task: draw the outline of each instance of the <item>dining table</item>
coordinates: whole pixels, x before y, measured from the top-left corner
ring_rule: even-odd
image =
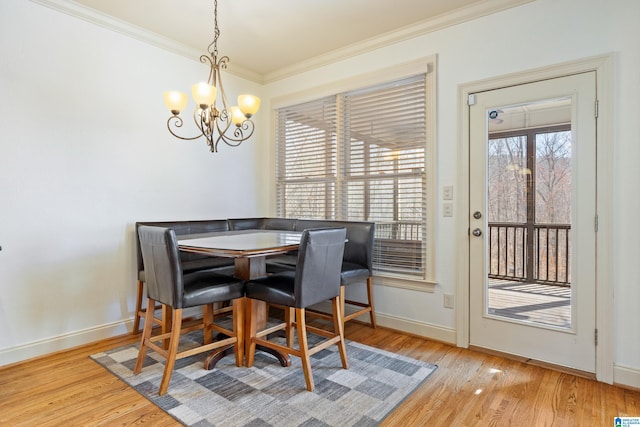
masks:
[[[227,231],[185,235],[180,236],[178,242],[178,248],[182,251],[213,256],[234,258],[234,276],[242,280],[249,280],[266,275],[266,258],[270,255],[275,255],[285,253],[299,249],[302,232],[283,230],[233,230]],[[266,302],[256,300],[244,306],[248,308],[245,314],[245,332],[261,330],[265,328],[268,318],[268,307]],[[205,361],[205,369],[213,369],[218,361],[232,351],[232,347],[227,347],[210,354]],[[264,347],[258,347],[259,350],[269,353],[276,357],[282,366],[291,366],[289,356]],[[251,337],[247,337],[241,345],[245,346],[245,355],[247,354]]]

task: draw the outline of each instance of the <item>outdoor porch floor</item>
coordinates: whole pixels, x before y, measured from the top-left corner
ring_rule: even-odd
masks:
[[[555,327],[569,328],[571,324],[571,288],[567,287],[517,282],[493,279],[489,279],[488,292],[489,314],[496,315],[519,321],[532,322]]]

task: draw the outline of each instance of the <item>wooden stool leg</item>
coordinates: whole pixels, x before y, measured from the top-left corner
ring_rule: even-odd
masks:
[[[163,395],[167,392],[170,381],[175,364],[179,342],[182,323],[182,309],[175,309],[172,314],[173,319],[169,345],[164,373],[160,385],[159,395]]]
[[[371,326],[376,329],[377,324],[376,324],[374,304],[373,287],[373,279],[374,278],[371,277],[367,278],[367,289],[368,301],[370,308],[370,316]],[[342,314],[344,317],[344,312]]]
[[[343,329],[344,331],[346,321],[344,315],[345,317],[345,305],[346,297],[345,286],[340,286],[339,301],[340,307],[340,311],[342,314],[342,323]]]
[[[286,329],[285,327],[286,342],[288,347],[293,347],[294,339],[294,331],[293,324],[295,321],[295,312],[294,308],[290,307],[284,307],[285,317]]]
[[[213,304],[207,304],[203,306],[203,338],[204,336],[203,342],[205,345],[213,342],[213,330],[212,326],[214,321],[214,308]]]
[[[332,299],[332,306],[333,316],[334,332],[339,335],[340,339],[337,343],[341,359],[342,365],[344,369],[348,369],[348,361],[346,351],[346,346],[344,340],[344,331],[343,326],[344,324],[342,314],[340,310],[340,297],[335,297],[337,298]]]
[[[314,382],[312,374],[311,364],[308,346],[305,313],[305,309],[295,308],[296,325],[298,333],[298,340],[300,355],[308,392],[314,390]]]
[[[233,331],[237,340],[234,348],[235,350],[236,366],[240,367],[244,364],[245,342],[245,307],[246,297],[238,298],[233,300]]]
[[[162,314],[161,325],[161,333],[166,334],[173,330],[172,327],[172,309],[168,304],[163,304],[161,310]],[[165,350],[169,348],[170,342],[170,338],[166,338],[168,339],[163,340],[163,347]],[[149,307],[146,308],[149,310]]]
[[[147,348],[147,343],[151,336],[153,325],[153,311],[147,311],[145,318],[145,322],[143,332],[141,339],[139,351],[136,363],[134,369],[134,374],[140,373],[143,366],[144,360],[146,356]],[[148,297],[147,304],[152,307],[156,302]]]
[[[137,287],[136,304],[134,314],[134,323],[132,331],[133,334],[137,334],[139,332],[140,324],[140,320],[143,315],[142,307],[144,287],[144,282],[137,280]]]
[[[257,326],[254,314],[256,310],[255,301],[250,298],[246,298],[245,305],[245,309],[246,313],[250,313],[245,319],[245,343],[246,367],[252,367],[254,363],[256,345],[255,340],[257,332]]]

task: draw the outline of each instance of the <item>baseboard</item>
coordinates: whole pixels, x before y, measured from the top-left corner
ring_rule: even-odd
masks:
[[[409,334],[450,344],[456,345],[457,340],[456,331],[452,329],[404,318],[385,314],[376,311],[375,315],[377,325]],[[314,309],[329,313],[331,309],[330,303],[324,302],[313,306]],[[366,313],[353,319],[364,324],[370,324],[370,315]],[[353,308],[347,305],[344,310],[349,314]]]
[[[640,391],[640,370],[633,368],[618,365],[614,365],[614,384],[621,387]]]
[[[452,329],[404,318],[384,314],[376,312],[376,320],[378,325],[410,334],[450,344],[455,346],[457,341],[456,331]],[[356,318],[366,323],[369,323],[368,315],[364,315]]]
[[[53,353],[97,341],[125,334],[131,331],[133,320],[129,319],[111,323],[92,328],[77,331],[41,340],[29,342],[21,345],[0,350],[0,366],[6,365]]]

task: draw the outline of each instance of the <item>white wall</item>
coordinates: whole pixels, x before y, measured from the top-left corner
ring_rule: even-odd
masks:
[[[132,224],[139,220],[208,219],[258,215],[262,204],[259,177],[267,144],[258,135],[236,149],[221,145],[217,154],[210,154],[204,141],[184,142],[171,137],[166,129],[167,112],[161,99],[163,90],[181,88],[187,92],[191,84],[207,78],[208,68],[198,62],[165,51],[29,1],[0,1],[0,196],[0,365],[125,332],[133,313],[135,282]],[[239,88],[259,94],[261,86],[229,76],[224,82],[230,96]]]
[[[439,191],[444,185],[454,185],[457,190],[458,144],[458,86],[484,79],[603,54],[614,53],[613,140],[602,142],[613,145],[613,237],[614,305],[615,381],[640,388],[640,323],[637,315],[640,304],[640,241],[634,219],[640,208],[638,199],[640,144],[638,144],[640,107],[640,26],[636,23],[640,13],[640,2],[633,0],[619,0],[604,2],[597,0],[538,0],[532,3],[383,48],[267,85],[270,98],[291,98],[293,94],[302,93],[384,68],[395,63],[402,63],[435,54],[438,58],[437,151],[436,177]],[[466,242],[455,242],[456,224],[454,219],[437,217],[436,293],[430,293],[376,286],[375,293],[377,314],[391,324],[404,324],[408,330],[425,332],[436,338],[455,338],[456,323],[453,310],[443,308],[443,293],[455,293],[456,285],[455,261],[458,247]]]

